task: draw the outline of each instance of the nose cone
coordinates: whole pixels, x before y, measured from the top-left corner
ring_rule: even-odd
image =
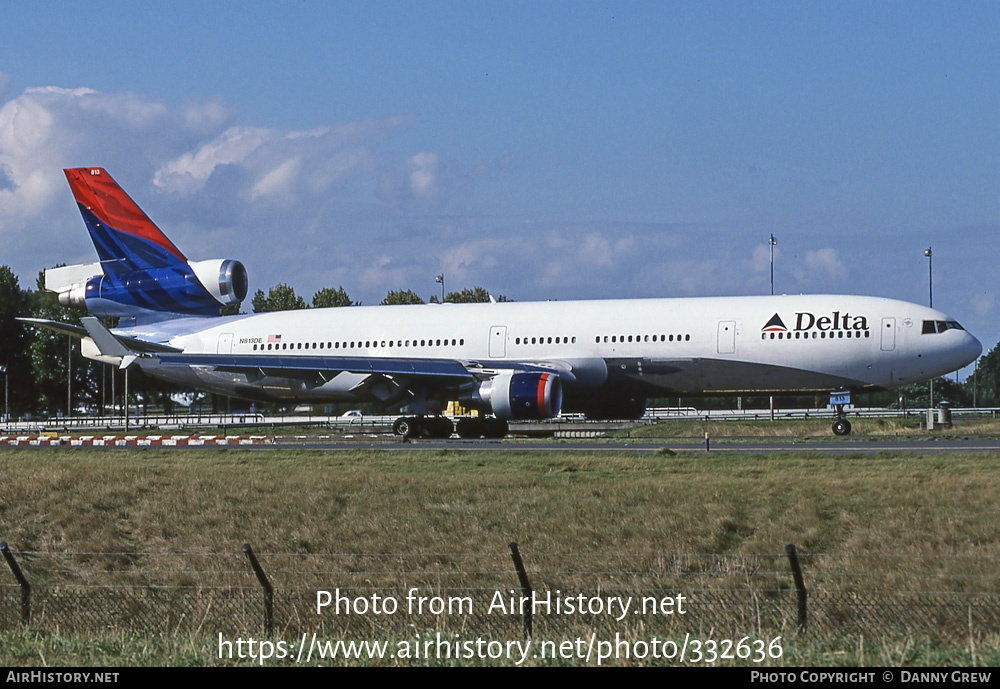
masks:
[[[962,351],[963,361],[958,368],[963,367],[977,360],[983,351],[982,345],[976,337],[965,331],[965,337],[961,346]]]

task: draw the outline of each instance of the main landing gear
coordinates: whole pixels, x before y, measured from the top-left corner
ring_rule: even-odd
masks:
[[[480,438],[495,439],[501,439],[507,435],[509,429],[508,424],[505,420],[496,418],[489,418],[467,417],[459,420],[457,424],[457,431],[460,437],[464,439],[476,439]]]
[[[445,417],[437,416],[415,416],[398,418],[393,425],[393,434],[407,438],[421,438],[444,439],[450,438],[454,432],[454,426],[451,420]]]
[[[453,424],[451,420],[445,417],[437,416],[412,416],[398,418],[393,425],[393,433],[398,436],[409,438],[448,439],[457,431],[460,438],[467,439],[477,439],[481,438],[498,439],[505,437],[509,429],[506,420],[494,418],[466,417],[458,420],[457,424]]]

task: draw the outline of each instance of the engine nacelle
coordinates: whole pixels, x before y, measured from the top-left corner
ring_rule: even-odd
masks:
[[[246,298],[248,291],[248,277],[246,269],[241,262],[231,259],[210,259],[189,264],[200,282],[218,302],[224,306],[238,304]]]
[[[467,394],[460,397],[460,401],[493,413],[498,418],[508,420],[534,420],[552,418],[559,415],[562,404],[562,387],[560,377],[554,373],[516,372],[503,372],[489,380],[479,384]]]

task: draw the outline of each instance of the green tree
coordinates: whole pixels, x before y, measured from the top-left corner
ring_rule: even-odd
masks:
[[[8,266],[0,266],[0,364],[5,366],[6,370],[3,375],[12,418],[16,418],[26,410],[31,408],[34,397],[34,384],[31,369],[31,361],[28,351],[28,344],[32,333],[21,323],[15,320],[18,316],[30,316],[30,293],[20,288],[18,280]],[[0,406],[0,416],[8,411],[5,407]],[[4,397],[0,396],[0,405],[5,403]]]
[[[889,390],[867,393],[857,396],[855,404],[893,408],[905,408],[910,410],[927,409],[930,405],[930,382],[921,382],[907,385]],[[939,377],[934,380],[934,405],[937,406],[945,402],[954,407],[972,407],[972,388],[964,384],[956,383],[953,378]],[[983,406],[981,399],[978,405]]]
[[[312,306],[317,308],[336,307],[351,306],[356,305],[351,299],[342,286],[335,288],[324,288],[318,291],[313,295],[312,302]]]
[[[974,374],[967,379],[965,385],[971,395],[972,388],[975,387],[976,406],[1000,406],[1000,342],[990,352],[980,358]]]
[[[77,407],[94,405],[100,402],[101,364],[85,358],[80,353],[79,339],[42,328],[35,328],[28,346],[35,389],[32,407],[52,414],[67,411],[72,414]],[[33,317],[75,324],[83,314],[82,310],[60,306],[56,295],[44,289],[44,271],[40,271],[36,281],[36,291],[30,294],[30,310]],[[72,380],[67,386],[67,366],[71,372]]]
[[[252,300],[252,309],[256,313],[291,310],[308,308],[303,298],[296,296],[293,288],[286,284],[280,283],[270,289],[266,297],[260,289],[256,291]]]
[[[489,292],[483,287],[477,286],[471,289],[466,288],[459,292],[452,292],[447,294],[443,300],[447,303],[486,303],[491,302]]]
[[[386,297],[382,300],[381,305],[396,305],[419,304],[425,304],[424,300],[411,290],[392,290],[387,293]]]

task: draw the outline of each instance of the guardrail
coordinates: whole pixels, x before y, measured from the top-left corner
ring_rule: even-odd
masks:
[[[180,415],[156,414],[129,415],[127,421],[125,416],[85,416],[59,417],[47,419],[23,419],[0,424],[5,433],[59,431],[71,431],[101,429],[112,430],[137,429],[176,429],[188,427],[209,427],[250,426],[263,424],[266,418],[263,414],[244,412],[235,413]]]
[[[128,430],[214,428],[261,426],[276,428],[287,426],[323,426],[347,432],[388,432],[398,415],[335,416],[317,415],[267,415],[260,413],[237,412],[222,414],[167,415],[161,414],[129,416]],[[126,429],[125,416],[81,416],[38,420],[22,420],[0,423],[0,432],[7,434],[35,434],[47,432],[95,430],[121,431]],[[642,419],[618,423],[647,424],[678,419],[723,421],[730,420],[765,420],[771,417],[770,409],[716,410],[698,409],[694,407],[660,407],[648,409]],[[922,408],[905,410],[868,407],[849,407],[845,411],[849,417],[891,418],[896,417],[925,417],[928,410]],[[774,419],[832,419],[835,415],[834,410],[825,408],[774,409]],[[565,414],[560,417],[539,422],[518,422],[518,425],[552,426],[602,424],[609,422],[588,421],[583,414]],[[1000,408],[951,408],[951,414],[956,417],[981,416],[997,418]]]
[[[680,418],[710,420],[749,420],[771,418],[771,409],[717,410],[703,410],[687,407],[685,408],[652,408],[647,410],[644,419],[657,421]],[[844,411],[849,417],[869,417],[874,418],[887,417],[924,417],[928,410],[924,408],[897,409],[870,407],[847,407]],[[832,408],[815,408],[781,409],[775,408],[774,419],[834,418],[836,414]],[[988,416],[995,419],[1000,412],[1000,408],[960,408],[950,407],[953,416]]]

